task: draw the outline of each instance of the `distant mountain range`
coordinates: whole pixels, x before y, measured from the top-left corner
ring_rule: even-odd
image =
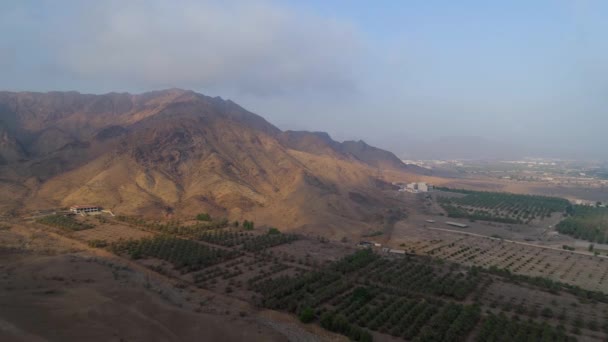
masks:
[[[394,151],[399,151],[399,156],[405,159],[445,159],[494,160],[503,160],[520,159],[526,157],[549,155],[547,153],[535,148],[527,148],[514,144],[504,143],[481,137],[471,136],[448,136],[424,142],[418,141],[408,140],[406,144],[406,148],[400,148],[395,147]]]
[[[343,229],[381,220],[382,210],[395,204],[385,197],[381,191],[392,186],[375,178],[379,170],[389,170],[407,175],[421,170],[404,164],[392,153],[370,146],[362,141],[335,142],[327,133],[280,130],[259,116],[244,109],[232,101],[209,97],[188,90],[171,89],[135,95],[124,93],[91,95],[72,92],[28,93],[0,92],[0,193],[11,195],[0,200],[0,210],[15,212],[76,204],[96,204],[124,214],[167,215],[192,215],[201,211],[232,219],[249,219],[290,227],[324,226],[328,229]]]

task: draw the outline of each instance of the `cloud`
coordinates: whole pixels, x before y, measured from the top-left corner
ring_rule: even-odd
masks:
[[[400,2],[396,7],[354,3],[346,9],[343,2],[303,2],[276,0],[118,0],[94,1],[66,0],[0,1],[0,90],[34,91],[71,90],[96,93],[114,91],[141,92],[159,88],[178,87],[230,98],[286,129],[328,130],[335,137],[360,138],[405,149],[404,138],[428,140],[445,135],[480,135],[502,140],[569,147],[576,143],[581,152],[597,151],[606,155],[599,145],[606,123],[607,57],[605,7],[597,1],[582,9],[578,19],[573,21],[571,7],[521,4],[500,6],[442,6],[440,10],[423,2]],[[463,22],[463,13],[472,20]]]
[[[274,3],[231,2],[231,3],[189,1],[176,3],[168,1],[144,1],[140,2],[97,2],[93,7],[79,5],[66,17],[48,23],[53,34],[47,37],[55,42],[54,58],[58,67],[74,77],[86,80],[97,80],[107,84],[121,84],[121,87],[153,88],[174,86],[178,87],[233,92],[256,96],[297,93],[323,93],[336,94],[355,91],[357,87],[354,71],[364,52],[359,33],[350,24],[280,6]]]

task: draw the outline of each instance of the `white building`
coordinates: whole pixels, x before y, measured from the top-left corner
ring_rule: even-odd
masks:
[[[430,185],[424,182],[414,182],[406,185],[405,190],[406,191],[414,193],[423,192],[427,192],[432,190],[432,185]]]
[[[468,225],[460,223],[449,221],[444,222],[448,225],[457,227],[462,228],[467,228],[468,226]]]
[[[100,212],[102,208],[98,206],[86,205],[75,205],[71,207],[70,206],[70,211],[76,214],[82,214],[96,212]]]
[[[426,183],[422,182],[421,182],[417,184],[417,188],[419,192],[427,192],[429,191],[429,187]]]

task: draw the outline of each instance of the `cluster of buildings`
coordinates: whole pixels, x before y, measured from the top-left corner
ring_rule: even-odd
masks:
[[[380,251],[383,253],[397,255],[413,255],[415,254],[408,253],[404,250],[398,249],[394,249],[387,247],[382,247],[381,243],[366,241],[360,241],[357,245],[358,248],[364,249],[381,248]]]
[[[414,193],[420,193],[432,191],[433,187],[433,186],[424,182],[412,182],[414,183],[410,183],[403,185],[404,184],[399,184],[400,188],[399,191],[404,191]]]
[[[603,203],[600,201],[594,201],[578,199],[574,199],[574,200],[570,202],[576,205],[588,206],[597,207],[607,207],[608,205],[608,204]]]

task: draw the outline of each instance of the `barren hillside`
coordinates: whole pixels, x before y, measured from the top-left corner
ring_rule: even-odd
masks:
[[[172,89],[136,95],[126,94],[86,95],[73,92],[31,93],[0,93],[0,190],[15,195],[0,202],[2,211],[63,207],[78,203],[94,203],[124,214],[143,214],[155,216],[190,215],[205,211],[215,216],[233,219],[253,219],[262,223],[280,225],[287,228],[325,228],[329,234],[355,228],[364,229],[381,222],[383,210],[399,205],[383,195],[382,190],[391,186],[377,178],[382,171],[406,175],[415,170],[401,163],[392,153],[358,142],[336,142],[325,133],[281,131],[261,117],[246,110],[229,100],[209,97],[189,91]]]

